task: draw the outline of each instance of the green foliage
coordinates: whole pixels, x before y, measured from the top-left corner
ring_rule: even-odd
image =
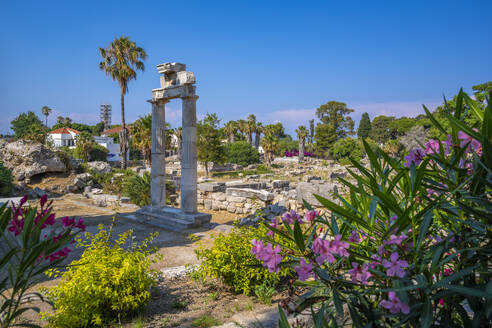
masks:
[[[337,138],[337,134],[333,127],[327,124],[317,124],[315,130],[315,134],[314,138],[316,143],[315,147],[316,151],[320,157],[327,157],[332,146],[336,142]]]
[[[276,292],[275,285],[275,281],[272,281],[266,280],[260,285],[255,286],[254,291],[255,296],[256,296],[260,303],[269,306],[271,305],[272,298],[275,294]]]
[[[227,163],[233,163],[238,164],[244,166],[251,164],[260,163],[260,155],[257,149],[249,144],[248,142],[244,141],[237,141],[239,142],[230,143],[226,144],[224,148],[225,154],[225,158]]]
[[[107,156],[109,152],[109,150],[103,146],[96,143],[94,143],[91,150],[90,151],[90,157],[91,161],[107,161]]]
[[[218,128],[220,121],[215,113],[210,115],[208,112],[205,118],[197,123],[197,160],[203,163],[206,169],[206,173],[208,177],[208,163],[212,162],[222,164],[225,158],[224,153],[224,148],[221,142],[220,134]]]
[[[207,315],[203,315],[195,319],[191,322],[191,327],[207,328],[220,325],[223,323],[221,321],[217,319]]]
[[[97,234],[86,233],[84,239],[78,237],[78,247],[86,247],[80,259],[72,262],[68,267],[66,271],[52,270],[48,272],[49,277],[62,279],[56,286],[43,290],[54,305],[55,313],[43,313],[42,316],[54,327],[74,327],[101,326],[116,319],[124,318],[133,313],[147,303],[150,298],[150,288],[157,283],[158,272],[150,268],[160,257],[152,254],[155,250],[150,248],[153,239],[158,233],[152,234],[140,244],[135,244],[130,230],[120,235],[118,239],[112,240],[112,227],[106,230],[101,224]]]
[[[350,180],[341,180],[349,190],[346,197],[338,195],[336,200],[315,196],[329,214],[316,217],[314,221],[293,227],[285,221],[274,233],[281,238],[274,243],[282,246],[282,255],[287,256],[295,262],[294,266],[306,279],[316,273],[316,279],[301,284],[310,290],[299,299],[298,311],[311,307],[316,327],[336,327],[338,317],[349,316],[352,327],[487,327],[492,326],[492,270],[490,264],[492,260],[492,231],[490,227],[492,180],[492,103],[488,100],[487,108],[479,109],[479,103],[460,91],[453,111],[441,114],[451,127],[449,140],[431,140],[419,156],[412,152],[403,159],[389,157],[382,150],[372,151],[368,144],[363,143],[371,165],[366,168],[353,159],[351,163],[358,170],[349,170]],[[426,109],[429,118],[437,129],[447,132],[435,116]],[[477,123],[475,130],[467,124],[468,107]],[[331,247],[343,247],[346,252],[326,251],[328,243]],[[280,327],[289,327],[282,312]],[[305,265],[296,266],[302,257]]]
[[[0,327],[4,328],[18,326],[16,320],[27,310],[39,310],[30,302],[34,299],[44,300],[43,295],[33,291],[36,284],[43,280],[43,271],[59,267],[70,250],[68,247],[77,233],[78,228],[83,229],[82,221],[78,221],[74,229],[75,222],[58,227],[55,226],[56,220],[52,212],[51,203],[48,203],[46,196],[41,199],[39,208],[26,206],[27,197],[23,197],[18,207],[7,208],[7,203],[0,207],[0,244],[2,248],[0,255]],[[36,324],[29,327],[38,327]]]
[[[370,115],[366,112],[362,114],[358,129],[357,128],[357,133],[358,137],[364,139],[368,138],[371,130],[371,122],[369,116]]]
[[[298,141],[291,139],[293,138],[289,135],[285,137],[278,140],[278,147],[276,150],[275,154],[276,156],[280,156],[284,157],[285,151],[291,151],[295,149],[298,149],[299,145]]]
[[[390,129],[390,125],[395,119],[395,117],[390,117],[382,115],[374,118],[371,125],[370,137],[378,143],[384,143],[392,137],[392,132]]]
[[[44,128],[43,123],[35,113],[31,111],[26,112],[28,113],[22,113],[15,118],[15,119],[11,121],[11,128],[14,132],[15,138],[23,138],[34,130],[36,129],[39,130]]]
[[[250,240],[255,239],[264,238],[267,232],[265,227],[256,228],[254,227],[235,227],[230,234],[226,235],[221,234],[215,237],[213,246],[209,249],[201,247],[195,251],[198,259],[202,261],[200,265],[192,274],[193,278],[202,280],[208,277],[219,279],[227,285],[233,287],[236,292],[248,295],[253,290],[255,286],[260,285],[266,280],[273,281],[279,281],[280,277],[286,276],[290,272],[290,268],[284,268],[278,273],[271,273],[265,268],[261,266],[261,263],[251,252],[252,245]]]
[[[58,116],[57,119],[57,123],[53,126],[52,127],[53,130],[60,128],[66,127],[71,128],[72,123],[72,119],[69,117]]]
[[[83,132],[75,137],[75,141],[76,145],[74,153],[75,158],[82,159],[86,162],[91,161],[91,153],[96,143],[95,143],[93,138],[92,135],[87,132]]]
[[[128,197],[129,197],[132,202],[133,203],[139,206],[143,206],[150,205],[150,173],[146,171],[142,177],[138,175],[133,175],[126,179],[123,183],[123,194]]]
[[[316,111],[316,115],[320,120],[324,124],[330,126],[332,131],[336,134],[336,140],[353,134],[354,122],[350,116],[350,115],[354,110],[347,107],[345,103],[341,102],[334,101],[330,101],[325,104],[321,105]]]
[[[333,158],[337,160],[342,164],[350,164],[350,159],[357,160],[355,161],[360,161],[364,154],[362,147],[359,140],[354,138],[343,138],[335,142],[332,147],[330,152]]]
[[[5,166],[1,161],[0,164],[0,196],[8,196],[11,194],[13,187],[13,178],[11,170]]]

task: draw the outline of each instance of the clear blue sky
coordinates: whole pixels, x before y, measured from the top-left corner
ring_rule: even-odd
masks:
[[[353,117],[357,120],[365,110],[372,116],[384,114],[413,116],[421,112],[421,104],[437,105],[444,95],[452,96],[462,87],[469,91],[472,85],[492,80],[492,66],[490,62],[492,50],[492,1],[220,1],[2,1],[0,5],[0,133],[8,132],[11,119],[24,111],[33,110],[41,116],[40,108],[45,104],[56,110],[49,120],[51,126],[58,115],[71,116],[76,122],[97,123],[99,103],[106,102],[113,104],[113,123],[119,123],[119,86],[98,69],[100,58],[97,47],[106,46],[114,37],[129,36],[147,51],[146,71],[130,84],[130,92],[126,97],[127,123],[150,111],[151,89],[160,86],[155,65],[170,61],[184,62],[197,75],[198,113],[215,112],[225,121],[242,118],[253,112],[264,122],[283,121],[291,133],[298,124],[306,124],[319,105],[331,100],[343,101],[356,110]],[[170,102],[167,117],[174,127],[180,124],[180,103]]]

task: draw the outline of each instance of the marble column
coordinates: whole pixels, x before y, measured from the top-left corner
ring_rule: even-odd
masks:
[[[152,131],[151,164],[151,208],[163,208],[166,204],[166,182],[165,159],[165,105],[167,101],[162,99],[149,101],[152,103]]]
[[[182,97],[182,145],[181,168],[181,208],[184,213],[197,213],[197,155],[196,142],[197,138],[196,117],[196,102],[199,96],[193,95]]]

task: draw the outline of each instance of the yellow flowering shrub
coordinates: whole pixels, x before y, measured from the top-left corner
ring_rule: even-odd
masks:
[[[100,224],[98,234],[85,233],[85,240],[78,238],[78,246],[86,247],[80,259],[72,262],[64,272],[57,270],[52,270],[47,273],[50,277],[62,277],[58,285],[43,291],[52,303],[55,311],[54,313],[42,313],[41,317],[48,322],[50,327],[74,327],[99,326],[126,316],[147,303],[150,298],[150,287],[156,284],[159,273],[151,268],[151,264],[157,261],[159,256],[154,254],[155,249],[149,248],[156,234],[151,234],[146,240],[139,244],[133,242],[131,230],[121,234],[117,240],[112,241],[111,234],[111,227],[108,231]]]

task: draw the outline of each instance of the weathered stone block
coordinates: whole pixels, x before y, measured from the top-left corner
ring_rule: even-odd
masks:
[[[314,196],[315,194],[323,197],[328,199],[332,199],[335,192],[337,192],[337,187],[333,184],[318,184],[312,183],[302,182],[297,185],[296,194],[297,192],[297,203],[302,204],[304,199],[310,204],[314,206],[322,206]]]
[[[274,196],[273,194],[265,190],[258,190],[247,188],[228,188],[226,191],[226,195],[229,196],[233,196],[258,199],[264,201],[269,201],[273,200]]]

